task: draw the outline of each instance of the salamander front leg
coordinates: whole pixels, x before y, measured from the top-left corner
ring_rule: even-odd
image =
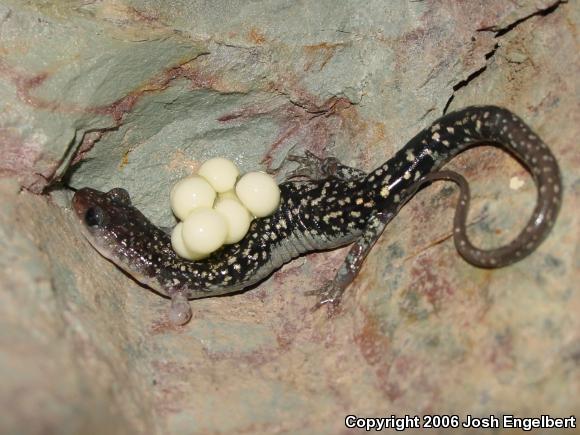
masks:
[[[348,286],[354,279],[360,270],[363,262],[373,246],[381,235],[388,222],[394,217],[395,213],[376,212],[369,220],[367,229],[363,234],[351,247],[344,261],[333,280],[326,283],[319,289],[307,292],[306,294],[319,296],[319,301],[314,307],[314,311],[324,305],[329,305],[330,315],[338,306],[344,292]]]
[[[335,157],[320,158],[309,151],[305,151],[305,156],[291,154],[286,157],[280,166],[276,171],[278,171],[290,162],[298,163],[299,167],[288,173],[286,177],[287,180],[302,177],[313,180],[322,180],[330,177],[334,177],[346,181],[362,178],[367,175],[364,171],[344,165]]]
[[[171,297],[171,306],[169,316],[170,323],[174,326],[181,326],[185,324],[190,320],[192,316],[192,312],[190,304],[183,291],[176,291]]]

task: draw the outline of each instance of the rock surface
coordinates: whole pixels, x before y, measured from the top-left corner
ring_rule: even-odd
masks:
[[[4,0],[0,3],[0,201],[0,368],[1,433],[342,433],[346,414],[373,416],[435,413],[482,416],[500,414],[569,416],[580,409],[580,296],[577,291],[580,166],[576,142],[580,132],[577,29],[580,13],[577,3],[546,0],[519,2],[347,2],[232,2],[123,0],[51,2]],[[166,323],[168,301],[143,288],[97,254],[80,235],[70,209],[68,187],[127,188],[138,206],[159,225],[172,225],[167,196],[172,183],[212,156],[232,157],[244,170],[276,167],[290,150],[330,155],[367,170],[379,164],[445,111],[485,102],[505,106],[522,116],[554,150],[563,171],[565,189],[563,208],[553,233],[532,257],[500,271],[471,268],[456,253],[450,238],[455,189],[440,184],[420,192],[390,225],[370,255],[336,317],[328,319],[323,311],[310,312],[314,300],[296,289],[313,289],[331,276],[345,254],[344,250],[309,255],[288,264],[257,288],[234,296],[195,301],[192,323],[176,330]],[[484,247],[505,243],[523,224],[534,203],[535,188],[521,165],[496,149],[480,148],[463,153],[448,166],[467,175],[473,188],[472,238]]]

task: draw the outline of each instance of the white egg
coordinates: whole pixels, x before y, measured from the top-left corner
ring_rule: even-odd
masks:
[[[216,203],[221,199],[227,199],[225,198],[232,199],[238,201],[239,201],[234,189],[232,189],[225,192],[222,192],[218,193],[218,198],[216,202]]]
[[[223,216],[212,208],[195,208],[188,216],[183,223],[182,234],[185,246],[188,250],[202,254],[208,254],[216,250],[222,246],[226,239],[227,233],[227,223]]]
[[[178,181],[173,187],[170,194],[170,201],[171,207],[175,215],[183,222],[193,209],[200,207],[212,207],[216,196],[216,192],[208,182],[204,178],[197,176],[191,176]]]
[[[280,190],[274,179],[269,175],[263,172],[249,172],[242,176],[236,185],[236,193],[242,204],[256,217],[264,217],[273,213],[278,207],[280,200]]]
[[[246,234],[249,228],[252,218],[249,212],[238,200],[229,198],[222,198],[217,200],[214,209],[224,217],[227,223],[228,231],[225,244],[231,244],[239,242]]]
[[[198,260],[203,258],[207,256],[207,255],[202,254],[194,252],[188,249],[185,245],[182,234],[183,223],[179,222],[173,229],[171,235],[171,242],[173,250],[181,257],[190,260]]]
[[[234,186],[239,173],[238,169],[233,162],[225,158],[217,157],[219,158],[213,158],[204,162],[198,171],[198,174],[206,179],[217,192],[225,192],[233,189]]]

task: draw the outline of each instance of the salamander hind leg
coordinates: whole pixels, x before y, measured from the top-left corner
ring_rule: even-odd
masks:
[[[360,270],[366,257],[382,233],[387,224],[394,217],[394,213],[375,212],[369,220],[367,228],[361,236],[351,247],[343,263],[337,272],[334,279],[326,283],[319,289],[312,291],[306,292],[307,295],[319,296],[319,300],[313,308],[315,311],[324,305],[328,306],[330,315],[332,315],[338,306],[344,292],[348,286],[354,279]]]
[[[363,178],[367,175],[364,171],[344,165],[335,157],[320,158],[309,151],[305,151],[305,156],[291,154],[287,156],[278,169],[279,170],[287,164],[291,162],[298,163],[298,167],[287,174],[286,180],[302,177],[312,180],[321,180],[333,177],[346,181]]]

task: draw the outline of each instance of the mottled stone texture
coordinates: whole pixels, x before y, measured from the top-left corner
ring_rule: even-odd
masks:
[[[172,0],[34,1],[0,0],[0,8],[0,196],[0,400],[2,433],[342,433],[345,414],[372,415],[445,413],[482,415],[512,413],[526,416],[550,413],[566,417],[580,409],[580,317],[578,227],[580,161],[577,142],[580,133],[578,3],[553,0],[429,1],[190,1]],[[346,251],[315,254],[293,261],[255,289],[234,296],[195,301],[192,323],[174,330],[166,322],[167,301],[140,286],[100,256],[82,239],[70,212],[67,187],[126,188],[155,223],[172,225],[167,194],[172,183],[210,156],[232,157],[243,169],[276,167],[290,149],[337,156],[347,163],[370,170],[446,110],[484,103],[506,106],[527,120],[554,150],[562,168],[565,188],[562,212],[553,233],[532,257],[502,270],[479,270],[465,263],[455,252],[450,235],[455,188],[440,184],[422,191],[393,221],[369,257],[336,317],[328,319],[324,311],[310,312],[315,300],[302,294],[331,277]],[[506,242],[526,221],[536,194],[530,178],[518,163],[497,149],[481,148],[460,155],[448,166],[464,173],[473,184],[472,234],[482,247]]]

